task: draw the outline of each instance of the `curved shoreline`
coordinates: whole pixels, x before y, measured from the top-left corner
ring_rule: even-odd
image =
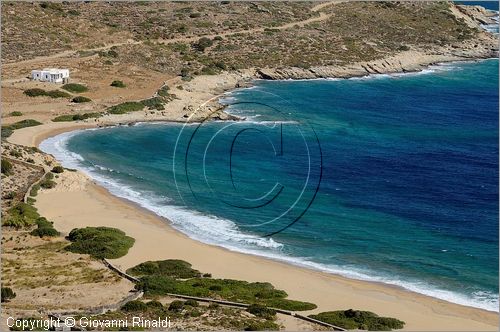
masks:
[[[123,186],[112,178],[98,174],[84,167],[78,166],[79,157],[75,158],[72,153],[66,149],[59,151],[60,143],[68,140],[71,134],[64,137],[53,136],[54,141],[49,142],[42,150],[47,153],[54,154],[64,167],[75,168],[85,174],[101,187],[105,189],[108,193],[137,207],[148,211],[163,220],[171,227],[195,241],[225,249],[233,252],[260,257],[273,261],[279,262],[306,269],[312,270],[353,280],[357,280],[379,284],[409,292],[468,307],[496,313],[495,309],[491,309],[485,303],[475,302],[462,294],[448,290],[434,288],[430,285],[420,284],[416,281],[407,281],[386,277],[372,273],[355,270],[345,270],[333,265],[325,265],[300,257],[285,255],[266,250],[275,247],[273,241],[262,243],[263,238],[251,236],[247,238],[243,232],[239,231],[243,236],[234,233],[237,242],[244,242],[243,246],[239,246],[233,241],[218,242],[213,236],[204,237],[190,227],[184,227],[175,221],[179,217],[172,217],[180,212],[183,217],[187,214],[194,214],[192,218],[197,218],[197,212],[182,208],[179,212],[177,207],[159,206],[155,203],[146,202],[146,200],[136,196],[134,191],[131,195],[129,189],[136,191],[133,187]],[[247,240],[260,241],[256,248],[249,248],[245,246]],[[221,232],[225,235],[232,231],[224,226],[223,222]],[[258,250],[264,246],[264,250]],[[193,226],[190,222],[186,224]],[[205,216],[211,219],[213,217]]]
[[[203,271],[211,272],[217,277],[241,279],[252,281],[270,281],[276,286],[286,290],[292,298],[311,301],[318,304],[319,308],[315,312],[353,307],[359,309],[368,309],[383,315],[392,316],[407,321],[406,329],[479,330],[496,330],[498,325],[498,313],[452,303],[395,286],[373,281],[356,280],[333,274],[305,268],[264,257],[235,252],[221,247],[202,243],[192,239],[165,223],[165,219],[131,201],[114,196],[106,189],[97,185],[91,181],[79,179],[86,182],[85,189],[78,191],[78,197],[87,199],[90,206],[94,208],[107,204],[114,209],[114,213],[126,218],[127,214],[132,214],[147,221],[140,222],[134,221],[128,227],[127,233],[137,232],[138,236],[161,236],[162,241],[167,242],[172,240],[187,251],[195,247],[188,255],[180,254],[174,249],[161,247],[166,250],[159,255],[147,240],[141,239],[141,249],[133,250],[124,258],[116,260],[117,264],[129,267],[146,260],[172,258],[176,257],[189,261],[197,268]],[[75,212],[65,206],[73,202],[72,191],[52,193],[48,191],[40,194],[37,205],[42,213],[56,222],[56,228],[69,232],[73,226],[90,226],[89,220],[82,220],[76,225],[67,224],[68,220]],[[52,123],[16,130],[9,141],[15,143],[30,146],[37,146],[45,139],[68,131],[100,127],[95,123]],[[341,293],[344,298],[333,304],[325,299],[325,294],[336,296]],[[105,222],[120,229],[122,225],[110,218]],[[234,261],[238,262],[237,269],[223,265]],[[139,119],[138,122],[162,121],[158,119]],[[300,282],[309,283],[308,288],[301,287]],[[57,206],[59,200],[65,201],[64,205]],[[272,274],[272,281],[265,277]],[[115,120],[114,125],[124,123]],[[313,285],[321,283],[321,288]],[[281,280],[290,277],[289,281]],[[163,122],[173,122],[171,119]],[[149,232],[154,227],[154,233]],[[252,265],[252,271],[247,267]]]
[[[85,177],[86,184],[84,190],[74,190],[55,192],[48,191],[39,193],[36,205],[42,214],[55,222],[56,228],[66,233],[75,227],[104,225],[119,228],[136,239],[136,244],[124,258],[113,260],[113,264],[126,268],[147,260],[174,258],[183,259],[192,263],[195,268],[205,272],[211,272],[214,277],[241,279],[251,281],[269,281],[277,287],[286,290],[292,299],[307,300],[317,304],[319,308],[313,312],[350,308],[371,310],[382,315],[392,316],[407,321],[406,329],[415,330],[421,329],[444,330],[496,330],[497,314],[484,310],[455,304],[393,286],[376,282],[362,281],[296,266],[267,258],[235,252],[221,247],[205,244],[192,239],[171,227],[166,219],[161,217],[131,201],[114,196],[107,190]],[[78,207],[70,203],[79,201]]]

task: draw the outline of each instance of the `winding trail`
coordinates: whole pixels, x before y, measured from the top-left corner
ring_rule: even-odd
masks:
[[[196,41],[202,37],[213,38],[216,36],[221,36],[221,37],[239,34],[247,34],[263,32],[267,29],[272,28],[272,29],[281,30],[297,27],[302,27],[311,23],[323,21],[332,16],[332,14],[327,14],[320,11],[326,7],[338,3],[343,2],[343,0],[336,0],[319,4],[311,8],[310,12],[316,13],[320,12],[318,16],[312,17],[305,20],[298,21],[287,23],[283,25],[274,27],[263,27],[244,30],[232,31],[189,37],[181,37],[169,39],[158,39],[157,42],[164,44],[169,44],[181,42],[191,42]],[[101,47],[77,50],[68,50],[50,55],[37,57],[30,59],[2,64],[2,68],[10,68],[19,65],[23,65],[46,61],[49,60],[74,56],[78,54],[78,52],[97,52],[111,49],[113,47],[117,47],[127,45],[134,45],[143,44],[143,41],[136,41],[129,39],[122,42],[110,44]]]

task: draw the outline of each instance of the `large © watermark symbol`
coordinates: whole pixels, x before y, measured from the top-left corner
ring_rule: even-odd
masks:
[[[279,233],[297,223],[304,215],[310,207],[317,195],[323,174],[321,145],[318,137],[312,126],[299,118],[295,118],[290,111],[294,106],[285,102],[286,109],[281,110],[284,106],[275,106],[260,102],[235,102],[228,105],[232,108],[254,108],[265,112],[267,116],[277,120],[267,121],[211,121],[218,110],[208,111],[202,106],[196,109],[189,115],[176,140],[173,159],[173,171],[176,188],[182,200],[201,204],[208,199],[213,203],[221,204],[233,216],[245,217],[245,223],[238,223],[239,227],[250,228],[264,236],[271,236]]]

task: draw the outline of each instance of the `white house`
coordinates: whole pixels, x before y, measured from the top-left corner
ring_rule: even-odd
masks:
[[[49,82],[56,83],[65,83],[69,81],[69,69],[47,68],[41,70],[33,70],[31,73],[31,79],[34,80]]]

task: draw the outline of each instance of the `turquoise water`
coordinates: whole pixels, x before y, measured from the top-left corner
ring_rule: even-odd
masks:
[[[54,137],[43,142],[40,148],[53,154],[67,166],[82,169],[115,194],[133,201],[171,220],[174,227],[197,240],[354,278],[379,281],[458,303],[498,311],[498,60],[434,66],[420,74],[382,75],[345,80],[279,81],[256,81],[252,88],[233,91],[223,99],[232,113],[247,117],[241,123],[209,122],[184,126],[180,124],[145,124],[75,132]]]

